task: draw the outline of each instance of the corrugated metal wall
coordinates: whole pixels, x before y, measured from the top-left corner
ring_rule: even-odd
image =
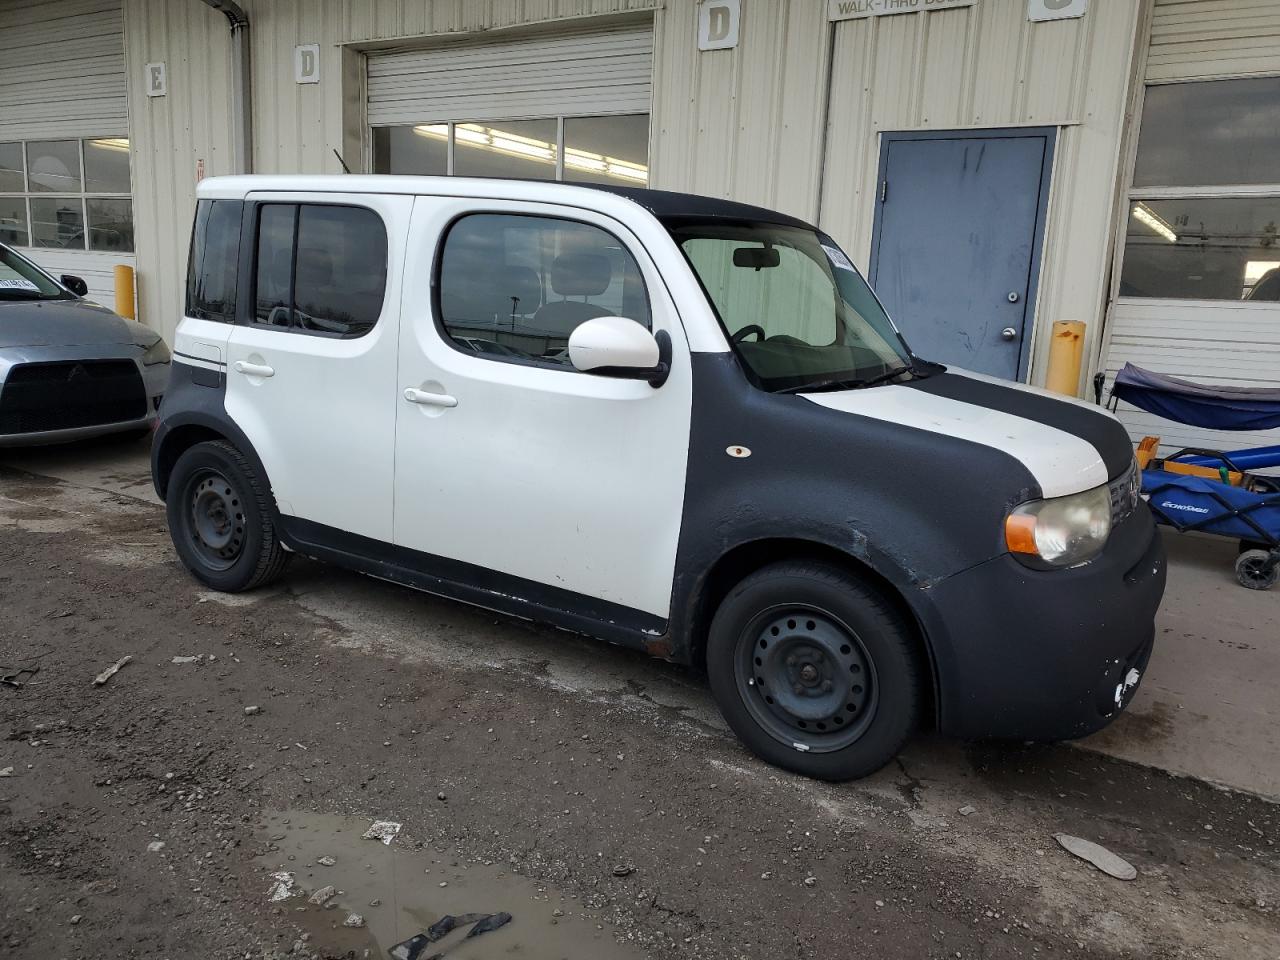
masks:
[[[1148,78],[1155,81],[1228,76],[1265,72],[1280,73],[1280,3],[1275,0],[1155,0],[1147,73]]]
[[[196,0],[126,0],[126,47],[134,193],[135,240],[138,263],[137,293],[140,319],[170,340],[181,313],[191,225],[194,210],[197,161],[203,159],[207,176],[232,173],[231,126],[230,40],[227,18]],[[164,97],[146,97],[144,65],[151,62],[165,62],[168,92]]]
[[[881,132],[1013,125],[1058,126],[1059,131],[1038,297],[1030,380],[1041,383],[1048,349],[1047,329],[1056,320],[1084,320],[1087,325],[1086,355],[1095,355],[1101,334],[1115,189],[1137,18],[1137,2],[1093,3],[1084,18],[1044,23],[1029,23],[1023,0],[983,0],[972,7],[849,21],[836,24],[831,113],[822,204],[822,223],[864,268],[870,256]]]
[[[1132,299],[1117,299],[1110,308],[1104,366],[1109,382],[1126,362],[1171,375],[1208,383],[1251,387],[1280,385],[1280,305],[1256,302]],[[1280,0],[1153,0],[1150,40],[1145,71],[1147,82],[1160,83],[1280,74]],[[1244,434],[1213,431],[1177,424],[1122,404],[1118,413],[1135,440],[1147,435],[1161,435],[1163,452],[1192,445],[1228,449],[1280,443],[1280,430]],[[1280,190],[1280,163],[1274,179]]]

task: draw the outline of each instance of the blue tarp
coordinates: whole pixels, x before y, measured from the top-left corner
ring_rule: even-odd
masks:
[[[1203,385],[1152,372],[1127,363],[1116,377],[1112,392],[1114,396],[1158,416],[1184,424],[1214,429],[1241,431],[1280,428],[1280,388],[1250,388]]]

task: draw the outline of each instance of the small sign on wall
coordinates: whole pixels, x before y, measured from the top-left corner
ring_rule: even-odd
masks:
[[[144,70],[145,89],[147,97],[161,97],[167,95],[167,85],[166,66],[164,62],[146,63]]]
[[[739,41],[740,15],[740,0],[703,0],[699,7],[698,16],[698,50],[714,50],[735,48]]]
[[[295,82],[299,84],[318,83],[320,78],[319,71],[319,44],[314,43],[295,46],[294,56],[295,76]]]
[[[828,0],[828,21],[835,21],[948,9],[973,6],[977,0]]]
[[[1083,17],[1087,13],[1088,0],[1028,0],[1028,19],[1033,22],[1039,22],[1062,19],[1077,18]]]

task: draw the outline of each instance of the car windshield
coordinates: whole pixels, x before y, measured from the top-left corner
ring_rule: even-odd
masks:
[[[28,260],[7,247],[0,245],[0,301],[66,299],[72,296]]]
[[[671,218],[665,224],[696,273],[741,362],[761,389],[786,392],[849,388],[887,381],[912,370],[910,352],[862,276],[830,238],[810,229],[770,223]]]

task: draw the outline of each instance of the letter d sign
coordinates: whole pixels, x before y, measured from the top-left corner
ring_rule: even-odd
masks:
[[[1085,16],[1089,0],[1028,0],[1028,19],[1033,22],[1039,22],[1062,19],[1079,18]]]
[[[698,12],[698,46],[700,50],[713,50],[734,48],[738,45],[740,18],[740,0],[702,0]]]

